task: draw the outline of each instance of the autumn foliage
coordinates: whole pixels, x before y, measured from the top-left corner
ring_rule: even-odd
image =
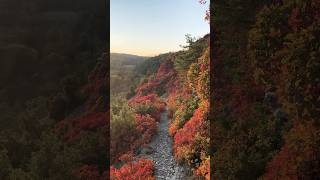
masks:
[[[187,159],[188,159],[188,152],[185,151],[188,149],[192,151],[192,150],[194,146],[199,145],[200,141],[203,140],[205,141],[209,139],[208,126],[207,122],[206,121],[208,117],[208,102],[203,102],[198,109],[196,109],[193,115],[190,120],[188,120],[184,126],[180,129],[177,132],[174,137],[174,145],[175,155],[178,160]],[[203,146],[208,146],[208,142],[204,142]],[[196,147],[199,148],[201,147]],[[201,149],[204,150],[206,149]]]
[[[171,120],[169,132],[174,141],[173,150],[174,155],[179,163],[186,163],[193,171],[194,176],[206,178],[210,177],[209,154],[209,128],[208,113],[209,103],[208,99],[209,89],[209,53],[208,42],[208,36],[192,44],[186,52],[171,53],[164,58],[155,72],[148,77],[145,77],[137,87],[133,96],[128,100],[127,105],[121,105],[128,110],[117,110],[119,115],[113,117],[118,120],[111,122],[111,132],[115,131],[115,135],[111,139],[111,153],[113,157],[112,164],[119,162],[125,163],[118,167],[112,166],[110,170],[112,179],[125,179],[129,177],[136,179],[154,179],[153,174],[153,166],[152,161],[134,158],[136,150],[141,147],[150,142],[152,136],[156,134],[157,123],[160,119],[161,112],[164,111],[167,105]],[[174,62],[179,60],[179,64]],[[123,129],[116,130],[118,127]]]
[[[320,165],[319,161],[320,151],[320,131],[314,123],[308,122],[302,123],[298,121],[291,130],[285,137],[285,145],[281,148],[280,152],[273,157],[272,161],[268,163],[266,175],[265,173],[264,178],[269,180],[276,179],[314,179],[320,176]]]
[[[119,169],[117,169],[113,167],[110,168],[110,179],[112,180],[116,180],[135,179],[140,179],[151,180],[155,180],[155,178],[153,176],[153,172],[154,166],[153,168],[153,163],[151,160],[143,159],[143,158],[136,161],[130,162],[124,165]]]
[[[76,176],[79,180],[105,180],[107,177],[107,173],[101,174],[96,166],[92,165],[84,165],[84,166],[80,168],[76,171],[74,172]]]
[[[156,78],[148,80],[147,82],[142,82],[136,89],[136,94],[121,106],[126,108],[121,110],[117,113],[113,112],[114,121],[112,119],[111,129],[116,133],[111,133],[111,153],[114,158],[112,159],[111,163],[124,162],[124,164],[119,168],[111,167],[111,179],[126,179],[130,178],[139,179],[154,179],[153,174],[153,162],[150,160],[141,159],[137,161],[134,160],[132,152],[136,152],[138,148],[142,147],[150,142],[152,137],[156,134],[158,121],[159,121],[161,112],[165,110],[165,103],[159,96],[160,92],[159,89],[163,88],[164,84],[159,81],[163,79],[163,75],[169,73],[162,64],[157,73]],[[123,158],[125,157],[132,157],[130,158]],[[126,127],[126,129],[122,128]]]
[[[145,115],[136,114],[135,119],[137,125],[136,128],[138,132],[141,137],[140,136],[142,143],[140,144],[145,144],[150,142],[153,134],[154,135],[156,133],[157,129],[157,123],[154,118],[152,118],[149,114]]]
[[[319,92],[319,61],[319,0],[298,1],[277,0],[273,1],[258,2],[232,1],[216,2],[214,37],[213,62],[213,86],[210,92],[214,104],[211,109],[212,114],[211,119],[212,149],[211,176],[215,179],[318,179],[319,175]],[[190,73],[197,72],[199,68],[195,67]],[[235,13],[230,13],[224,9],[229,8]],[[235,11],[235,9],[245,9],[248,11]]]
[[[170,93],[167,102],[172,120],[169,129],[169,134],[173,137],[174,143],[174,149],[173,149],[176,160],[181,163],[185,163],[189,165],[193,171],[195,176],[198,176],[203,178],[210,179],[210,168],[209,145],[210,137],[209,129],[210,125],[208,117],[209,113],[209,67],[210,55],[209,48],[204,48],[198,57],[193,60],[187,68],[180,62],[176,64],[175,68],[179,69],[180,75],[176,79],[179,83],[180,89],[176,89]],[[196,43],[208,43],[205,38],[200,40],[189,47],[189,49],[197,50],[203,46]],[[183,58],[188,58],[189,54],[185,54]]]
[[[160,120],[160,113],[164,110],[165,106],[165,103],[160,99],[158,95],[154,93],[150,93],[150,94],[144,96],[140,96],[138,95],[134,97],[128,102],[131,107],[135,108],[136,112],[144,115],[148,114],[150,115],[158,121]]]
[[[94,130],[101,127],[107,126],[108,121],[107,123],[106,119],[109,115],[108,116],[108,112],[100,112],[96,113],[93,113],[82,117],[78,117],[73,119],[65,120],[59,123],[56,128],[56,132],[60,135],[62,139],[70,141],[73,140],[77,139],[82,131]]]

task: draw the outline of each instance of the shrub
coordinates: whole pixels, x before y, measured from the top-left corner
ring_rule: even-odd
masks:
[[[209,141],[209,124],[207,119],[208,113],[208,102],[202,102],[200,106],[194,113],[192,117],[182,128],[177,131],[174,137],[174,150],[176,159],[180,161],[186,160],[189,165],[196,166],[195,161],[197,158],[200,162],[200,153],[208,153]]]
[[[142,115],[152,114],[156,112],[157,110],[153,104],[151,103],[146,103],[144,104],[138,104],[135,106],[134,107],[135,112]]]
[[[138,161],[134,162],[130,162],[126,164],[119,169],[117,169],[112,166],[111,165],[110,172],[110,179],[113,180],[133,179],[156,180],[155,179],[155,177],[153,175],[154,168],[153,163],[151,160],[143,159],[139,159]]]
[[[263,178],[268,180],[271,179],[315,179],[320,176],[320,137],[320,131],[315,123],[309,122],[304,123],[298,122],[285,137],[286,143],[281,149],[279,153],[274,156],[271,162],[267,165],[267,169],[265,174]]]
[[[144,144],[149,143],[153,135],[156,133],[157,129],[157,123],[154,118],[153,118],[149,115],[144,115],[136,114],[135,119],[137,126],[136,128],[140,135],[140,140],[141,144]]]
[[[110,148],[111,158],[112,156],[111,162],[114,162],[120,154],[129,150],[130,150],[132,142],[136,139],[137,134],[136,129],[136,124],[133,111],[131,107],[130,107],[125,103],[123,103],[121,108],[120,108],[118,112],[112,111],[116,113],[111,114],[110,131],[110,135],[111,139],[110,144]]]

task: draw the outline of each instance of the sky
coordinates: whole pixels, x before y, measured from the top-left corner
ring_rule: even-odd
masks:
[[[205,5],[200,4],[198,0],[110,0],[110,44],[111,52],[131,54],[145,56],[153,56],[164,53],[177,51],[182,49],[180,45],[186,45],[185,35],[190,34],[194,37],[199,38],[210,32],[209,23],[204,20],[206,10],[208,9],[208,3]]]

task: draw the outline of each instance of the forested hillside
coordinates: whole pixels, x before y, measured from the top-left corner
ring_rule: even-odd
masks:
[[[320,43],[319,24],[319,1],[315,0],[244,1],[229,0],[216,2],[213,6],[215,13],[211,19],[214,27],[213,54],[212,98],[211,117],[212,179],[219,179],[316,179],[320,177],[320,161],[319,157],[320,149],[319,139],[320,135],[319,118],[319,61]]]
[[[226,0],[213,2],[205,18],[211,23],[211,34],[196,38],[186,34],[186,44],[180,51],[167,53],[152,57],[145,57],[126,54],[106,53],[106,25],[105,1],[80,0],[76,2],[69,0],[3,0],[0,4],[0,180],[83,180],[162,179],[191,179],[272,180],[276,179],[315,180],[320,178],[320,0]],[[208,1],[199,0],[203,5]]]
[[[148,57],[139,56],[127,54],[115,53],[111,53],[110,56],[110,88],[111,94],[126,93],[127,93],[129,87],[132,89],[136,84],[138,82],[135,82],[137,78],[135,77],[139,71],[134,70],[143,63]]]
[[[1,17],[0,36],[0,54],[1,60],[0,64],[1,80],[1,98],[10,98],[12,103],[19,102],[30,99],[36,95],[48,95],[53,90],[57,91],[61,79],[70,74],[75,75],[83,82],[87,79],[87,75],[95,65],[97,59],[102,53],[105,46],[106,33],[105,22],[105,4],[102,0],[92,4],[89,0],[81,0],[75,5],[72,1],[38,0],[33,1],[13,0],[2,0],[0,8]],[[19,93],[20,89],[24,89],[24,93]]]
[[[188,167],[188,176],[209,177],[209,124],[208,120],[209,76],[209,35],[197,40],[187,35],[187,40],[188,44],[183,51],[165,54],[148,59],[136,67],[134,72],[139,82],[136,86],[134,93],[129,91],[130,96],[116,96],[111,98],[111,122],[110,126],[111,132],[111,179],[125,179],[130,177],[134,179],[144,178],[145,179],[154,179],[154,162],[147,158],[145,152],[152,151],[148,145],[157,134],[157,129],[160,122],[160,114],[164,111],[166,106],[169,108],[169,115],[171,119],[169,133],[173,139],[173,150],[174,156],[178,162]]]
[[[121,135],[111,131],[111,153],[115,159],[111,160],[111,178],[118,179],[129,177],[154,179],[157,174],[157,163],[147,158],[144,154],[153,153],[148,145],[157,134],[157,125],[161,123],[161,115],[167,107],[171,118],[169,132],[173,139],[173,152],[176,160],[187,167],[188,178],[213,179],[318,179],[320,175],[320,158],[319,95],[320,89],[319,82],[320,36],[319,31],[320,5],[318,0],[299,1],[301,0],[249,1],[226,0],[215,2],[211,8],[212,15],[210,21],[212,25],[211,73],[209,73],[210,48],[208,36],[197,40],[187,37],[188,45],[184,51],[168,54],[149,71],[145,71],[133,93],[111,106],[112,115],[111,128],[125,127]],[[210,78],[211,87],[207,86]]]
[[[16,0],[3,0],[0,4],[0,120],[0,179],[36,180],[49,179],[97,179],[106,175],[108,158],[106,133],[108,129],[107,123],[109,94],[107,54],[102,53],[106,51],[106,4],[103,0],[94,2],[86,0],[75,1],[63,0],[36,0],[32,1]]]

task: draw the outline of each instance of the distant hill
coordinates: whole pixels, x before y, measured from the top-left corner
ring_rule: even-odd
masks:
[[[149,57],[146,57],[128,54],[116,53],[110,53],[110,74],[111,78],[110,81],[111,88],[110,86],[111,91],[120,92],[124,92],[128,91],[128,85],[134,84],[136,84],[131,81],[134,81],[132,77],[136,77],[133,75],[134,70],[142,64],[144,64],[145,60],[149,59]]]
[[[110,55],[110,59],[111,69],[116,68],[122,66],[135,66],[140,63],[144,61],[150,57],[148,57],[140,56],[128,54],[120,53],[111,53]]]

